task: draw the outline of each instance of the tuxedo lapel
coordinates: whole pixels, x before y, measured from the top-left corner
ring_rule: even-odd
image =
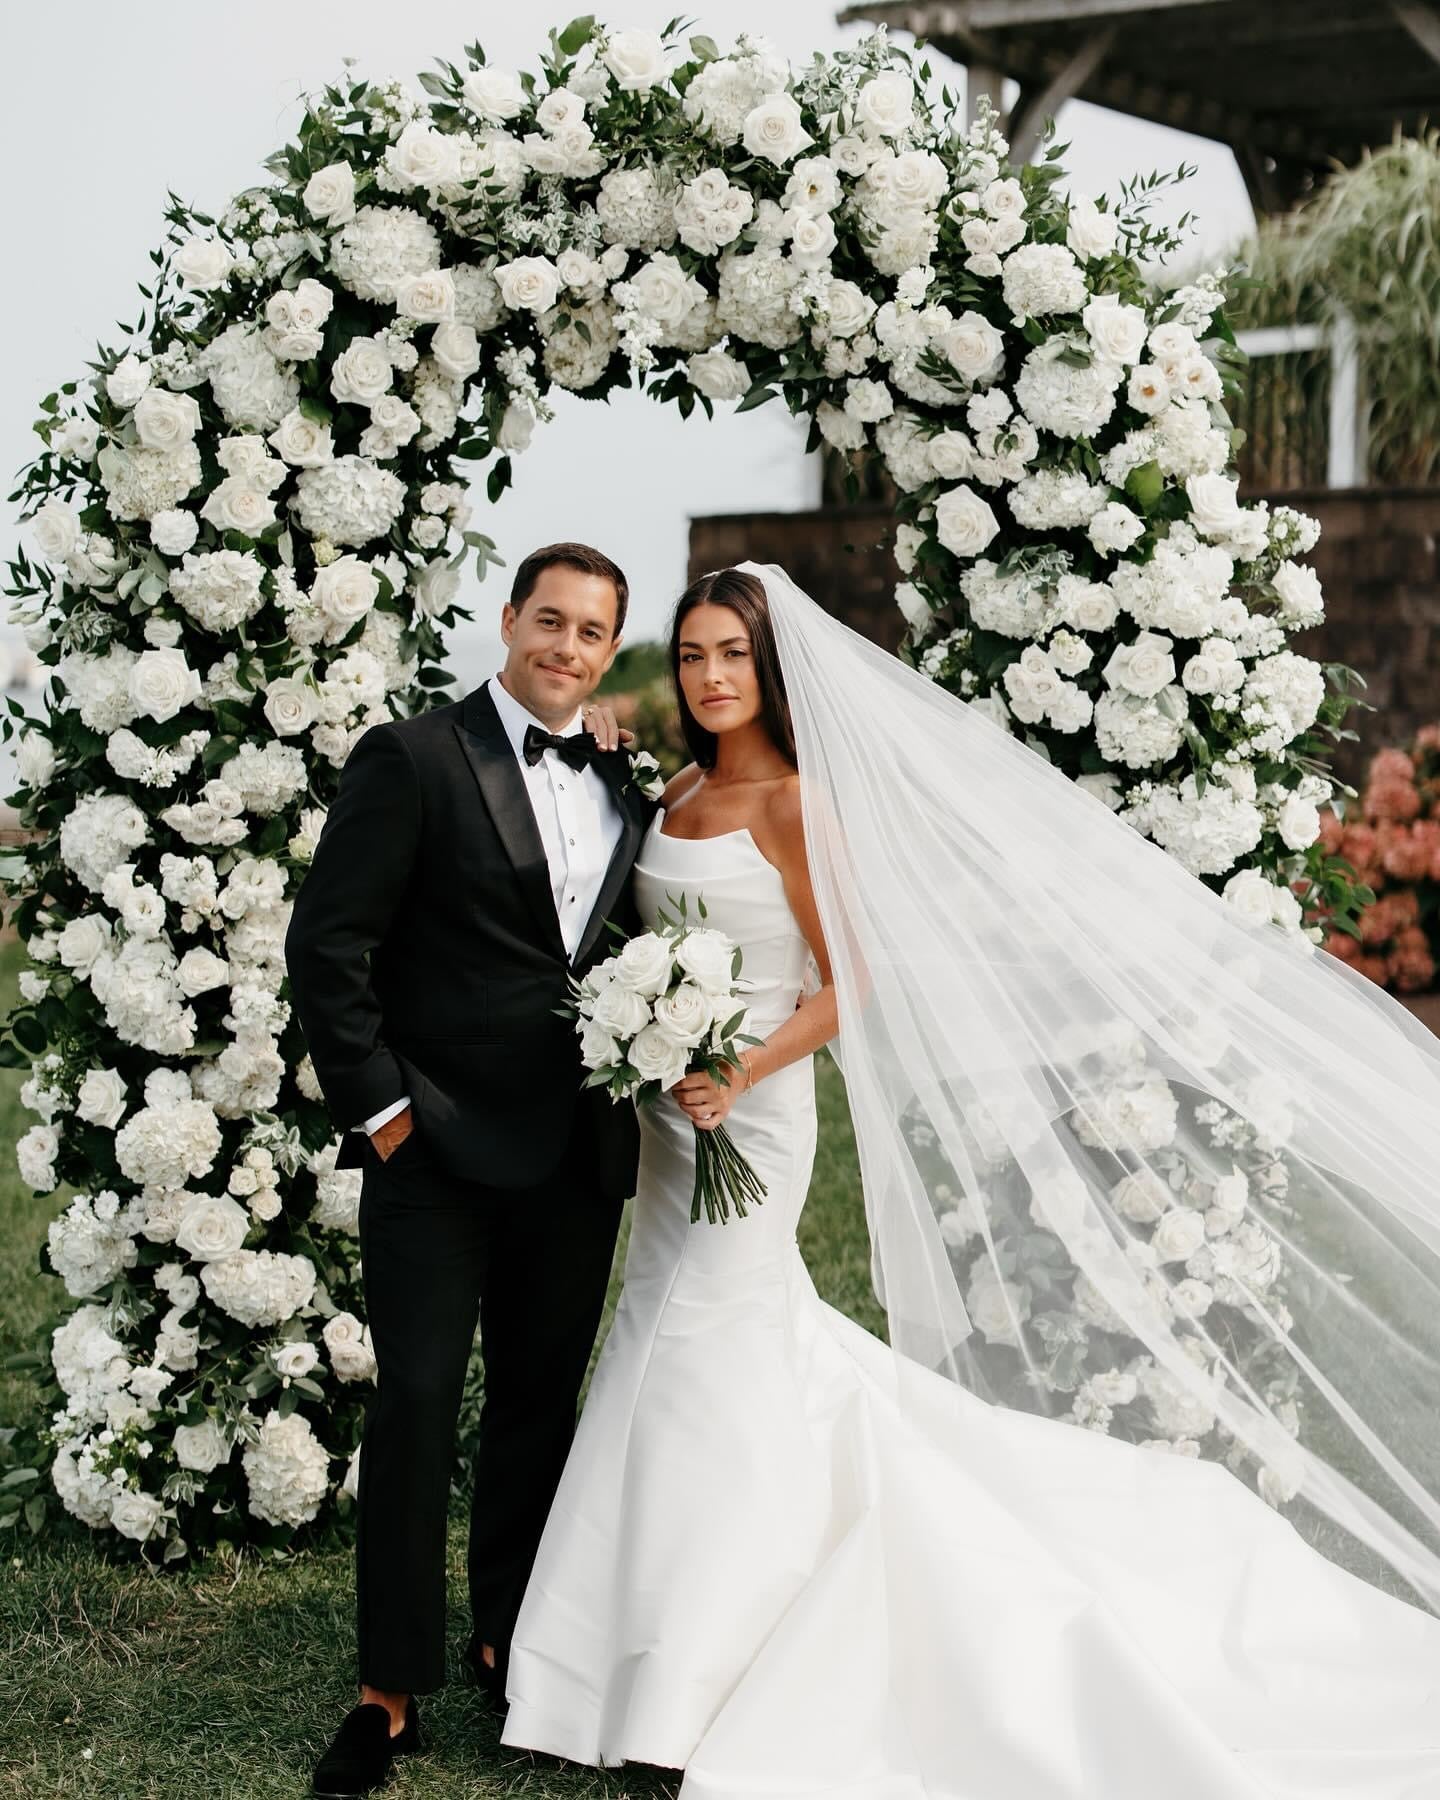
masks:
[[[563,938],[555,908],[548,862],[520,767],[489,692],[483,685],[466,696],[462,712],[463,723],[453,728],[512,867],[529,914],[546,946],[567,961]]]

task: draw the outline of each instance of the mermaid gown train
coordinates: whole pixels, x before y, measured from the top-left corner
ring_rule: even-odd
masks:
[[[819,1299],[795,1244],[817,1139],[812,1062],[804,1059],[737,1099],[729,1129],[768,1187],[768,1199],[743,1222],[690,1225],[693,1128],[670,1101],[647,1110],[624,1289],[540,1549],[512,1644],[504,1742],[599,1766],[635,1761],[686,1770],[680,1800],[1156,1800],[1433,1800],[1440,1792],[1440,1620],[1344,1571],[1309,1548],[1292,1526],[1222,1466],[1156,1452],[987,1402],[936,1375],[897,1403],[892,1352]],[[744,830],[694,842],[667,837],[656,820],[635,870],[641,916],[652,917],[670,895],[703,893],[711,923],[742,944],[754,1031],[764,1037],[792,1013],[809,955],[775,870]]]

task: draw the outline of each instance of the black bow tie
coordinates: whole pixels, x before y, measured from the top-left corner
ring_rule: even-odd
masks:
[[[534,725],[528,725],[523,740],[523,756],[528,767],[537,764],[546,750],[554,749],[572,769],[579,771],[592,761],[598,750],[597,740],[590,733],[583,731],[566,736],[549,733]]]

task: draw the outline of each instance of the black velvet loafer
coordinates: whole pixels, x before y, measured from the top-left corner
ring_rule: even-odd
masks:
[[[505,1691],[508,1658],[499,1658],[495,1667],[487,1665],[483,1657],[480,1644],[472,1638],[466,1647],[463,1660],[469,1680],[488,1700],[493,1710],[503,1716],[508,1709]]]
[[[391,1735],[389,1711],[377,1703],[360,1703],[348,1713],[314,1771],[311,1793],[321,1800],[356,1800],[383,1785],[389,1778],[395,1756],[415,1752],[421,1749],[418,1706],[413,1696],[408,1700],[405,1725],[400,1733]]]

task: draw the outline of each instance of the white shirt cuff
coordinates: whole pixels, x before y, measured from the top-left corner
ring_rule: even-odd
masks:
[[[373,1133],[389,1120],[398,1115],[410,1102],[408,1094],[381,1111],[368,1118],[360,1125],[351,1129],[362,1131],[368,1135]]]

